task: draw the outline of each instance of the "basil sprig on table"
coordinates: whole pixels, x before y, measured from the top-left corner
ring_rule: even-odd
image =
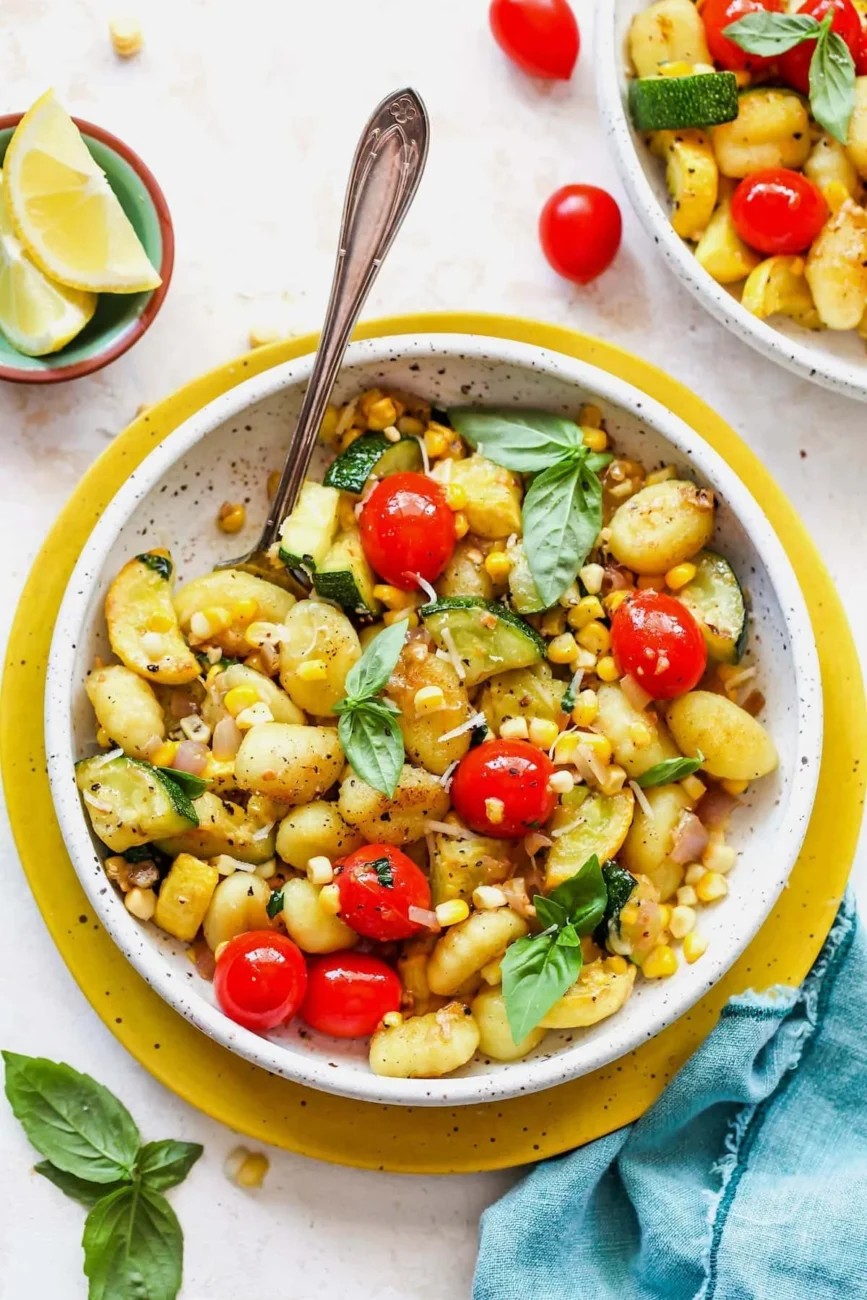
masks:
[[[388,681],[400,656],[407,630],[407,620],[399,620],[376,636],[347,675],[345,685],[347,695],[332,708],[339,716],[338,733],[346,758],[358,776],[368,784],[391,798],[397,786],[405,755],[403,738],[394,716],[400,712],[391,700],[376,698]]]
[[[578,978],[583,963],[581,936],[591,934],[604,918],[608,898],[607,890],[598,859],[595,854],[572,876],[545,896],[536,895],[533,899],[537,918],[544,928],[541,932],[521,938],[507,948],[501,963],[503,996],[513,1040],[517,1044],[535,1027]]]
[[[36,1171],[89,1210],[84,1229],[84,1271],[89,1280],[89,1300],[175,1300],[182,1281],[183,1237],[180,1225],[163,1192],[183,1181],[204,1150],[200,1144],[168,1140],[142,1144],[138,1129],[127,1109],[102,1085],[67,1065],[4,1051],[6,1095],[31,1144],[47,1159],[35,1166]]]
[[[648,788],[680,780],[690,775],[700,768],[705,759],[702,751],[698,750],[695,758],[681,757],[664,760],[650,768],[637,778],[636,784],[642,788]]]
[[[514,471],[533,476],[523,502],[523,543],[530,569],[540,596],[547,607],[555,604],[574,581],[602,527],[602,487],[597,472],[612,460],[611,454],[591,452],[584,443],[582,430],[575,422],[547,412],[504,408],[458,408],[448,411],[452,425],[470,445],[493,462]]]
[[[855,103],[855,65],[847,44],[839,34],[831,30],[834,13],[830,12],[820,21],[810,15],[798,13],[786,14],[762,10],[747,15],[724,29],[722,34],[748,53],[775,58],[807,40],[816,41],[809,68],[810,108],[814,118],[829,134],[841,143],[846,144],[849,123]]]

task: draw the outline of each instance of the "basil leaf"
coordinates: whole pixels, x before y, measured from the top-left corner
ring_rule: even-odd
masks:
[[[523,507],[524,547],[536,587],[546,607],[553,606],[574,580],[587,555],[595,543],[602,525],[602,489],[598,479],[578,458],[558,462],[534,478],[526,494]]]
[[[555,943],[562,946],[569,947],[581,947],[581,937],[573,925],[569,923],[562,928],[555,937]]]
[[[594,932],[594,939],[600,947],[606,947],[611,936],[612,926],[620,933],[620,913],[630,898],[637,882],[635,877],[616,861],[609,861],[602,865],[602,874],[607,894],[607,901],[603,918]]]
[[[34,1167],[34,1171],[45,1177],[67,1196],[89,1209],[107,1195],[128,1185],[124,1180],[109,1184],[92,1182],[78,1177],[56,1167],[48,1161],[38,1162]]]
[[[560,705],[563,713],[571,713],[575,705],[577,693],[577,686],[584,674],[584,670],[580,670],[574,674],[561,699]]]
[[[359,660],[354,664],[347,675],[345,684],[346,698],[332,710],[338,712],[347,701],[356,702],[376,694],[386,685],[393,671],[401,652],[408,627],[407,620],[399,620],[378,634],[369,644]]]
[[[156,552],[147,552],[134,557],[163,579],[167,581],[171,579],[173,569],[173,565],[169,556]]]
[[[636,779],[636,783],[642,788],[648,788],[668,783],[682,779],[696,771],[704,761],[704,755],[699,749],[695,758],[687,757],[681,757],[664,760],[648,769]]]
[[[578,872],[564,881],[548,895],[548,902],[554,901],[563,909],[579,934],[588,934],[598,925],[604,914],[607,901],[607,891],[597,855],[593,855],[583,865]]]
[[[855,66],[849,49],[842,37],[823,22],[809,68],[810,106],[814,118],[834,138],[844,145],[847,141],[848,129],[855,102]]]
[[[169,1203],[161,1193],[138,1182],[101,1199],[90,1212],[86,1220],[83,1239],[84,1255],[84,1271],[89,1280],[88,1300],[175,1300],[182,1282],[183,1237],[179,1223]]]
[[[155,1191],[162,1191],[181,1183],[187,1176],[193,1166],[203,1153],[204,1148],[201,1144],[170,1140],[146,1143],[140,1150],[136,1163],[136,1173],[147,1187]]]
[[[273,919],[282,911],[284,903],[283,888],[272,892],[266,905],[266,912],[269,918]]]
[[[140,1142],[138,1129],[126,1108],[105,1088],[87,1075],[79,1073],[67,1065],[4,1051],[6,1095],[31,1144],[57,1168],[87,1181],[106,1184],[131,1176]]]
[[[383,887],[390,889],[394,887],[394,875],[392,865],[388,858],[382,857],[368,864],[375,872],[378,884]]]
[[[784,53],[804,40],[817,37],[819,22],[810,15],[798,14],[785,14],[762,10],[749,14],[724,28],[721,34],[747,52],[771,57]]]
[[[600,469],[604,468],[613,461],[614,457],[612,453],[604,452],[595,452],[588,455],[584,462],[587,469],[594,473],[598,473]]]
[[[584,444],[580,427],[572,421],[545,411],[505,408],[450,408],[449,415],[453,426],[467,442],[497,464],[517,472],[534,473],[549,468],[553,460],[578,449]]]
[[[501,962],[503,993],[507,1016],[514,1043],[519,1044],[577,979],[582,965],[581,947],[559,945],[550,934],[528,935],[516,941],[507,948]]]
[[[348,761],[359,778],[389,798],[393,797],[404,761],[404,744],[402,735],[394,716],[375,701],[363,701],[341,714],[338,729],[339,737]]]
[[[533,900],[537,919],[544,930],[552,928],[557,929],[567,923],[569,917],[563,907],[549,897],[536,895]]]
[[[157,771],[177,784],[190,800],[196,799],[212,785],[212,780],[172,768],[157,767]]]

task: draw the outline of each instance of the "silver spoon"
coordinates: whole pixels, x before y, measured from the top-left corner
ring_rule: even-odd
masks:
[[[415,196],[425,166],[429,140],[429,120],[423,103],[415,91],[408,88],[391,94],[378,105],[365,127],[355,153],[344,202],[339,243],[331,292],[314,365],[297,423],[291,437],[285,464],[267,519],[256,546],[246,554],[215,566],[220,569],[240,568],[282,585],[307,591],[302,575],[294,575],[267,554],[277,539],[280,526],[295,504],[308,468],[324,413],[352,332],[383,261]]]

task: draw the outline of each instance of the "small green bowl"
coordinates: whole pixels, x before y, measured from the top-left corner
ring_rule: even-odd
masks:
[[[128,350],[147,330],[157,314],[168,291],[174,263],[174,235],[170,214],[163,193],[149,169],[127,145],[100,127],[74,117],[91,154],[101,168],[142,243],[152,264],[159,269],[162,282],[155,290],[132,294],[100,294],[95,315],[81,333],[59,351],[44,357],[29,357],[16,352],[0,333],[0,379],[23,383],[51,383],[75,379],[99,370]],[[0,167],[13,132],[23,114],[0,115]]]

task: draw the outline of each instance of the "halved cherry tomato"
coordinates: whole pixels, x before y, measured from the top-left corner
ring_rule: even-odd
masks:
[[[451,788],[452,803],[459,817],[467,826],[481,834],[496,838],[518,838],[546,823],[553,811],[557,797],[548,784],[556,768],[546,753],[528,742],[494,739],[483,743],[464,757],[455,771]]]
[[[592,281],[608,268],[618,251],[622,234],[622,220],[619,206],[608,192],[596,186],[584,184],[571,184],[558,189],[546,203],[540,216],[539,235],[543,251],[552,268],[563,277],[583,285]]]
[[[413,590],[418,586],[416,574],[431,583],[441,575],[451,558],[455,544],[454,515],[439,484],[419,473],[401,472],[381,479],[362,507],[359,524],[363,550],[372,567],[386,582],[403,590]]]
[[[495,39],[505,54],[528,74],[544,78],[568,80],[572,74],[580,50],[580,35],[575,17],[566,0],[492,0],[489,11],[489,22]]]
[[[214,989],[217,1000],[224,1013],[239,1024],[255,1032],[266,1032],[284,1023],[295,1015],[305,995],[307,980],[305,959],[296,944],[286,936],[274,931],[253,931],[239,935],[228,942],[216,963],[214,978]]]
[[[400,979],[393,969],[377,957],[348,950],[330,954],[311,960],[308,969],[307,993],[300,1010],[301,1019],[319,1032],[340,1038],[359,1038],[371,1035],[387,1012],[399,1010],[403,990]]]
[[[622,674],[630,674],[655,699],[670,699],[692,690],[702,677],[706,664],[707,654],[704,636],[694,617],[681,602],[669,594],[648,589],[638,592],[619,605],[612,620],[612,651],[618,668]]]
[[[754,71],[770,65],[773,61],[773,57],[750,54],[721,33],[725,28],[749,14],[761,11],[779,12],[782,8],[781,0],[705,0],[701,10],[701,17],[704,23],[708,48],[715,63],[725,70],[736,71]]]
[[[427,878],[417,865],[397,847],[381,843],[368,845],[354,851],[335,866],[335,880],[340,894],[340,915],[345,922],[358,933],[372,939],[383,941],[404,939],[417,932],[421,925],[409,919],[408,911],[411,906],[429,910],[432,902]]]
[[[850,0],[808,0],[796,12],[812,16],[819,22],[830,12],[834,14],[830,29],[839,34],[848,46],[853,58],[857,60],[861,39],[861,24],[857,11]],[[778,62],[779,71],[785,81],[805,95],[809,94],[809,67],[817,41],[813,39],[801,43],[779,57]]]
[[[752,247],[769,255],[791,255],[807,250],[819,234],[829,215],[827,203],[818,187],[804,175],[786,168],[771,168],[754,172],[739,183],[732,198],[731,207],[732,220],[740,237]]]

